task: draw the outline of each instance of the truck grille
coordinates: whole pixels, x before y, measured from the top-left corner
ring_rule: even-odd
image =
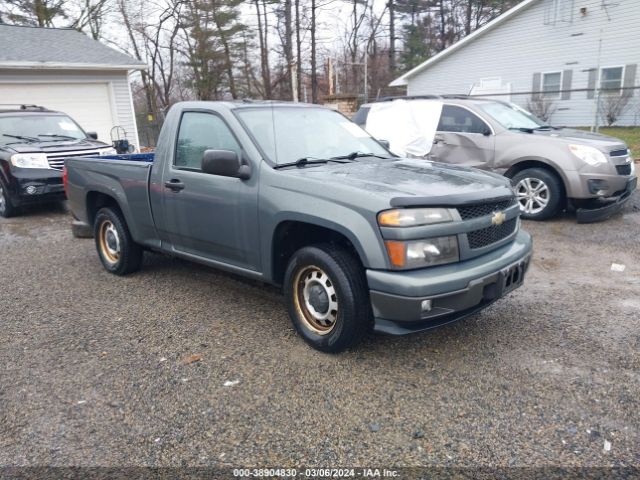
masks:
[[[623,165],[616,165],[616,169],[618,174],[621,175],[630,175],[631,173],[631,164],[627,164]]]
[[[480,217],[491,214],[497,211],[502,211],[515,204],[515,198],[511,198],[502,201],[468,206],[458,207],[458,211],[462,220],[467,220]]]
[[[57,170],[62,170],[64,166],[64,162],[65,158],[72,157],[95,156],[100,156],[100,150],[84,150],[83,151],[63,152],[57,152],[54,154],[48,154],[47,156],[48,162],[50,167]]]
[[[516,230],[518,217],[512,219],[505,222],[501,225],[488,227],[467,233],[469,245],[470,249],[478,249],[500,241],[510,236]]]

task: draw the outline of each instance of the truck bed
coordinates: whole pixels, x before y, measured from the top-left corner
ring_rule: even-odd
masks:
[[[74,207],[74,213],[78,219],[91,225],[96,212],[88,210],[87,206],[91,198],[102,195],[115,198],[121,211],[124,215],[133,237],[141,244],[157,243],[157,236],[153,220],[149,196],[149,182],[154,159],[154,153],[85,157],[71,157],[64,160],[67,171],[67,196],[70,202]]]

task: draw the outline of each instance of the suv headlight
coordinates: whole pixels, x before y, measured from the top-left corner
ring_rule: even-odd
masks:
[[[398,241],[386,240],[385,244],[389,258],[393,267],[397,269],[413,269],[456,262],[459,262],[459,253],[457,237],[455,235],[415,241]]]
[[[593,147],[582,145],[570,144],[569,147],[570,151],[577,157],[584,161],[586,163],[592,166],[595,166],[599,164],[603,164],[608,162],[607,158],[604,153]]]
[[[449,210],[445,208],[415,208],[413,209],[398,209],[383,211],[378,214],[378,222],[380,226],[389,227],[408,227],[434,224],[453,221],[452,217]]]
[[[11,163],[15,166],[21,168],[27,168],[50,169],[46,154],[42,153],[31,153],[29,154],[15,154],[11,156]]]

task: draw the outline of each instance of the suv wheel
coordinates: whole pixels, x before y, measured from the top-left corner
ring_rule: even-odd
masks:
[[[94,232],[95,242],[99,257],[105,269],[111,273],[118,275],[124,275],[139,270],[143,257],[143,249],[137,244],[133,240],[122,216],[120,212],[114,209],[108,208],[101,208],[96,215],[94,225]]]
[[[0,216],[6,218],[12,217],[16,212],[15,206],[14,208],[9,197],[9,192],[0,181]]]
[[[350,252],[339,246],[325,244],[301,248],[292,257],[285,273],[284,291],[290,317],[297,331],[309,345],[318,350],[329,353],[337,353],[354,345],[360,341],[370,326],[372,317],[367,286],[363,268]]]
[[[522,214],[522,218],[534,220],[544,220],[552,217],[559,211],[563,198],[563,190],[560,181],[556,175],[541,168],[531,168],[522,171],[515,175],[511,180],[515,190]]]

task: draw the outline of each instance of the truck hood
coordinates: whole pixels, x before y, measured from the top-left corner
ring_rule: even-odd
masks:
[[[534,135],[548,138],[550,137],[561,141],[565,141],[568,145],[572,143],[586,145],[594,147],[606,153],[615,150],[626,149],[627,145],[622,140],[612,137],[596,133],[580,130],[568,128],[558,128],[556,129],[535,131]],[[526,133],[524,135],[532,135]]]
[[[502,176],[470,168],[438,163],[420,159],[362,159],[356,162],[341,164],[334,163],[318,166],[309,166],[287,170],[289,175],[313,180],[323,186],[327,196],[331,196],[331,191],[336,188],[349,190],[385,198],[393,206],[449,206],[488,201],[492,199],[509,197],[513,195],[508,179]],[[305,191],[304,182],[296,182],[301,191]]]
[[[19,143],[12,143],[9,145],[0,145],[1,147],[14,153],[44,153],[51,154],[107,148],[111,146],[102,142],[86,139],[77,140],[51,141],[28,143],[29,142]]]

